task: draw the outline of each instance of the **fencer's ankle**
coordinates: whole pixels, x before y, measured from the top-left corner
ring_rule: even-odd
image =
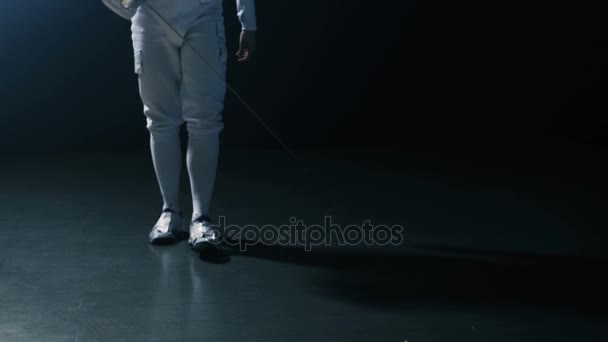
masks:
[[[179,215],[180,217],[183,216],[182,210],[173,208],[163,208],[163,211],[161,212],[170,212]]]
[[[192,223],[205,221],[207,222],[211,222],[211,218],[206,214],[196,214],[192,216]]]

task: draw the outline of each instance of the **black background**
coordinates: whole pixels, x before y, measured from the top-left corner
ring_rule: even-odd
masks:
[[[284,1],[258,0],[259,48],[254,61],[245,66],[229,61],[229,81],[281,137],[293,148],[340,147],[399,147],[426,144],[508,142],[574,142],[606,144],[605,63],[607,55],[602,13],[599,9],[570,4],[505,1],[441,1],[427,2],[401,1]],[[114,15],[98,1],[35,1],[5,2],[0,6],[0,52],[0,99],[3,103],[0,148],[15,151],[146,148],[148,140],[133,67],[129,22]],[[226,128],[222,136],[224,146],[278,146],[233,96],[228,95],[225,116]],[[231,54],[235,52],[239,27],[233,1],[224,1]]]

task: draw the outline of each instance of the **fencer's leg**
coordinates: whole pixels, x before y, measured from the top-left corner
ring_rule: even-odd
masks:
[[[183,46],[181,56],[183,72],[182,85],[183,117],[186,123],[188,133],[187,164],[189,175],[192,195],[193,209],[192,217],[193,221],[202,216],[208,216],[215,182],[219,153],[219,135],[223,128],[222,115],[226,87],[222,79],[226,73],[226,50],[223,19],[219,15],[205,18],[196,23],[186,38],[187,44]],[[203,61],[192,48],[202,55],[211,67]]]
[[[211,200],[216,176],[216,171],[219,155],[219,139],[217,135],[209,135],[207,136],[190,136],[188,143],[187,156],[187,162],[190,178],[193,210],[192,215],[192,221],[205,216],[209,216]]]
[[[150,136],[150,146],[153,163],[163,201],[163,210],[181,211],[179,200],[180,178],[182,166],[182,154],[180,144],[180,128],[183,121],[181,114],[181,99],[180,90],[181,72],[179,52],[179,48],[161,34],[151,32],[148,36],[144,36],[139,39],[133,38],[136,66],[136,70],[138,74],[140,95],[144,106],[144,111]]]

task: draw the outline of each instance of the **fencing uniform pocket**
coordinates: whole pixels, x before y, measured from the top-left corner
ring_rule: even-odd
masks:
[[[223,63],[227,63],[227,52],[226,39],[225,28],[223,20],[218,20],[216,24],[216,32],[218,41],[219,49],[219,57],[221,62]]]
[[[134,55],[134,72],[139,75],[143,74],[143,55],[142,51],[136,51]]]

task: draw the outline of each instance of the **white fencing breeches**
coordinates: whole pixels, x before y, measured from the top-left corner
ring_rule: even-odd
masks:
[[[215,180],[219,151],[219,133],[223,130],[222,114],[226,87],[224,82],[227,57],[223,16],[220,2],[213,6],[204,5],[202,0],[183,0],[181,4],[190,1],[192,8],[181,8],[186,14],[182,16],[160,6],[157,10],[176,27],[184,39],[179,36],[148,7],[142,6],[132,20],[132,31],[135,65],[135,71],[138,75],[140,93],[149,132],[152,158],[163,201],[163,209],[182,210],[179,201],[180,177],[183,161],[180,143],[180,131],[182,124],[186,125],[188,140],[186,160],[193,202],[193,220],[200,215],[208,215]],[[193,48],[208,62],[203,61]]]

